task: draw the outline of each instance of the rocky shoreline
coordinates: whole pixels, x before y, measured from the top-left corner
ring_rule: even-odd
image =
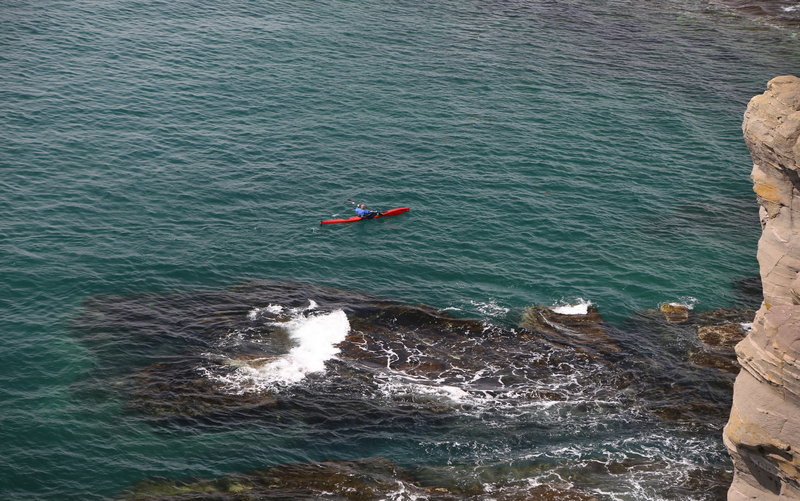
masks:
[[[142,500],[327,498],[390,499],[399,489],[429,499],[593,499],[596,492],[627,492],[632,482],[660,498],[722,500],[731,481],[730,467],[717,436],[725,423],[736,363],[732,345],[743,336],[756,311],[745,308],[698,312],[674,303],[640,312],[622,325],[607,323],[593,304],[580,313],[533,305],[505,324],[455,317],[429,306],[403,304],[351,291],[301,283],[252,281],[226,290],[88,298],[74,332],[99,357],[92,392],[122,401],[127,417],[166,431],[208,433],[260,427],[294,436],[320,447],[346,439],[373,454],[347,457],[327,452],[313,462],[280,465],[212,479],[150,479],[130,488],[123,497]],[[347,317],[349,330],[323,372],[309,373],[300,385],[258,386],[259,378],[271,365],[287,360],[295,343],[287,335],[294,324],[329,319],[337,310]],[[412,439],[408,447],[417,448],[421,440],[446,444],[424,446],[437,454],[420,463],[398,460],[386,448],[369,445],[391,432],[392,441]],[[662,446],[653,450],[637,444],[643,434]],[[561,447],[579,448],[580,454],[563,456]],[[327,471],[331,478],[319,484],[317,473]],[[357,486],[344,480],[352,473],[360,479]],[[498,449],[486,458],[481,460],[481,451]],[[520,436],[508,435],[506,429],[517,429]]]
[[[729,501],[752,499],[769,500],[800,499],[800,77],[780,76],[769,81],[766,92],[753,98],[748,105],[743,122],[744,137],[753,158],[752,180],[759,204],[762,233],[758,249],[758,258],[763,286],[763,301],[748,336],[735,347],[742,368],[735,382],[732,410],[723,437],[734,463],[734,479],[728,494]]]

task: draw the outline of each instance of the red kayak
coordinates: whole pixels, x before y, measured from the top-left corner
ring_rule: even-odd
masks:
[[[375,219],[383,217],[393,216],[401,214],[410,211],[410,207],[404,207],[402,208],[396,208],[385,211],[380,214],[368,219]],[[358,216],[352,216],[354,217],[347,218],[324,220],[320,222],[321,224],[344,223],[348,223],[360,221],[367,219],[368,218],[362,218]]]

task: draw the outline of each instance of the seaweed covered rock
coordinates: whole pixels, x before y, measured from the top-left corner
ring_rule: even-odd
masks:
[[[690,308],[684,304],[672,303],[664,303],[659,306],[659,310],[664,316],[667,322],[672,323],[682,323],[688,321]]]
[[[609,335],[605,328],[597,307],[593,305],[587,305],[583,311],[565,313],[556,308],[541,306],[531,306],[526,309],[520,322],[520,328],[543,335],[551,341],[576,347],[585,350],[606,353],[617,353],[620,349],[618,343]]]
[[[597,497],[563,483],[551,483],[531,485],[524,482],[476,483],[462,485],[445,475],[432,482],[419,478],[416,470],[401,467],[382,457],[347,461],[331,461],[284,465],[232,475],[210,480],[178,481],[152,479],[140,483],[130,489],[123,499],[127,501],[179,501],[212,499],[222,501],[275,500],[327,500],[377,501],[384,499],[425,499],[433,501],[597,501]]]
[[[677,355],[684,354],[693,365],[717,369],[730,373],[736,373],[739,368],[733,348],[737,341],[742,339],[746,333],[746,326],[752,322],[755,316],[755,310],[748,308],[720,308],[704,311],[696,311],[692,309],[686,309],[684,318],[682,312],[680,321],[671,321],[665,316],[662,304],[659,309],[650,309],[641,311],[632,319],[631,324],[645,326],[649,335],[659,338],[664,347]]]
[[[207,499],[239,501],[246,500],[330,499],[365,500],[383,499],[399,492],[406,492],[411,495],[427,497],[436,494],[436,490],[423,488],[413,485],[409,474],[389,461],[378,458],[352,461],[337,461],[284,465],[208,480],[185,481],[149,480],[134,486],[123,499],[134,501],[155,501]]]
[[[717,368],[734,374],[738,372],[740,367],[737,361],[734,346],[747,335],[746,323],[724,323],[726,324],[700,326],[697,330],[698,337],[703,344],[702,348],[690,350],[690,360],[698,365]]]
[[[699,339],[707,346],[719,349],[725,349],[730,350],[733,354],[733,349],[737,343],[741,341],[747,335],[747,330],[742,323],[729,323],[725,324],[704,326],[699,327],[697,331]]]

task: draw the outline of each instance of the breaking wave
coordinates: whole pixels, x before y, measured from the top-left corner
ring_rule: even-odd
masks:
[[[344,311],[336,310],[325,313],[308,313],[317,309],[317,304],[310,300],[309,307],[290,309],[288,319],[284,321],[269,321],[269,325],[285,333],[292,346],[287,353],[276,356],[255,357],[241,364],[228,359],[228,365],[236,365],[235,370],[224,375],[215,370],[203,366],[200,370],[206,377],[223,385],[226,391],[238,394],[274,389],[300,382],[309,374],[325,371],[325,363],[339,353],[338,344],[344,341],[350,329],[350,324]],[[275,315],[286,311],[283,307],[271,304],[266,307],[252,309],[247,316],[253,321],[264,314]]]
[[[564,315],[586,315],[593,303],[590,301],[582,298],[578,298],[572,302],[567,302],[565,301],[555,305],[551,308],[553,312]]]

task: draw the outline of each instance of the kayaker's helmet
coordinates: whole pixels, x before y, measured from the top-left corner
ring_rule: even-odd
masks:
[[[365,204],[361,203],[363,204],[359,204],[358,207],[364,209],[362,208],[366,208],[365,205]]]

